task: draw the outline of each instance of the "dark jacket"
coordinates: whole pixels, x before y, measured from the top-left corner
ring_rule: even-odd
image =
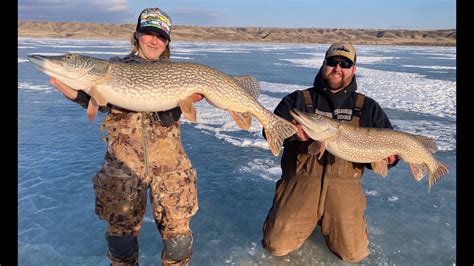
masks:
[[[163,126],[169,127],[179,120],[182,113],[180,107],[176,107],[166,111],[159,112],[155,112],[154,117],[159,117],[155,121]],[[122,58],[116,57],[109,59],[110,62],[133,63],[139,64],[144,63],[148,63],[148,61],[136,55],[128,55]],[[78,91],[78,97],[73,101],[86,108],[88,107],[89,100],[91,97],[83,91]],[[104,107],[99,107],[99,111],[104,112],[109,112],[112,106],[113,105],[109,104]],[[159,61],[156,62],[159,63]]]
[[[327,88],[320,78],[320,73],[318,73],[315,78],[313,86],[309,89],[313,104],[313,110],[306,110],[303,91],[295,91],[283,98],[274,111],[275,114],[289,121],[293,120],[288,111],[293,108],[307,112],[323,114],[339,120],[352,120],[353,110],[355,106],[357,86],[356,77],[354,76],[352,81],[348,87],[334,94]],[[387,116],[378,103],[366,95],[363,107],[360,114],[360,126],[364,127],[393,128]],[[299,141],[295,135],[285,140],[284,146],[290,145]],[[398,159],[396,162],[388,167],[394,167],[398,162]],[[367,165],[369,169],[371,165]]]

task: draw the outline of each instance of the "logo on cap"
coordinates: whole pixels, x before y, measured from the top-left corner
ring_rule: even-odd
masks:
[[[349,50],[343,46],[341,47],[336,48],[337,51],[341,51],[348,52],[349,54],[350,50]]]

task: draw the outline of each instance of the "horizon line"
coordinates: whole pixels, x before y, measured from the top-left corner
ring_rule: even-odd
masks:
[[[399,30],[414,31],[443,31],[456,30],[456,28],[441,28],[419,29],[397,28],[341,28],[333,27],[335,28],[323,27],[325,28],[319,27],[290,27],[268,26],[207,26],[201,25],[179,24],[178,24],[172,26],[176,26],[192,27],[213,28],[257,28],[280,29],[329,29],[352,30],[376,30],[395,31]],[[103,22],[79,21],[46,20],[26,19],[19,19],[18,22],[30,21],[32,22],[55,23],[79,23],[100,24],[123,25],[135,25],[135,23],[125,23]]]

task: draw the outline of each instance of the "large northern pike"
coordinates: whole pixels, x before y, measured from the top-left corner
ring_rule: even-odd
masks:
[[[251,125],[252,116],[255,116],[264,128],[271,151],[274,155],[278,155],[284,140],[296,132],[296,128],[289,122],[275,115],[264,107],[257,99],[259,92],[259,85],[257,80],[250,76],[240,76],[232,77],[211,67],[200,64],[179,62],[165,63],[128,64],[108,61],[76,54],[68,54],[59,56],[28,55],[28,59],[42,72],[61,81],[75,90],[81,90],[92,97],[87,111],[89,119],[92,121],[96,115],[98,106],[104,106],[108,103],[129,110],[139,112],[149,112],[164,111],[179,106],[187,119],[194,122],[196,118],[196,112],[192,104],[191,95],[197,93],[203,94],[208,102],[217,107],[228,111],[241,129],[248,129]]]
[[[326,149],[332,154],[345,160],[360,163],[371,163],[373,171],[383,176],[387,176],[387,164],[384,159],[392,155],[396,155],[408,164],[416,180],[419,181],[429,172],[429,188],[444,175],[448,173],[448,169],[446,165],[441,162],[436,160],[432,154],[438,149],[434,139],[427,137],[385,128],[368,128],[356,127],[340,121],[317,114],[306,113],[295,109],[289,112],[294,118],[298,122],[309,137],[319,142],[320,146],[320,158]]]

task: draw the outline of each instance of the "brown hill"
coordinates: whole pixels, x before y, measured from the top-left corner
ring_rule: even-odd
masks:
[[[336,41],[348,41],[354,44],[383,45],[419,45],[442,46],[456,46],[456,29],[438,30],[386,30],[364,29],[331,29],[309,28],[275,28],[253,27],[211,27],[174,25],[171,39],[179,41],[209,41],[242,42],[287,43],[332,43]],[[107,39],[128,40],[135,29],[135,24],[107,24],[76,22],[18,21],[18,36],[22,37],[92,39]]]

